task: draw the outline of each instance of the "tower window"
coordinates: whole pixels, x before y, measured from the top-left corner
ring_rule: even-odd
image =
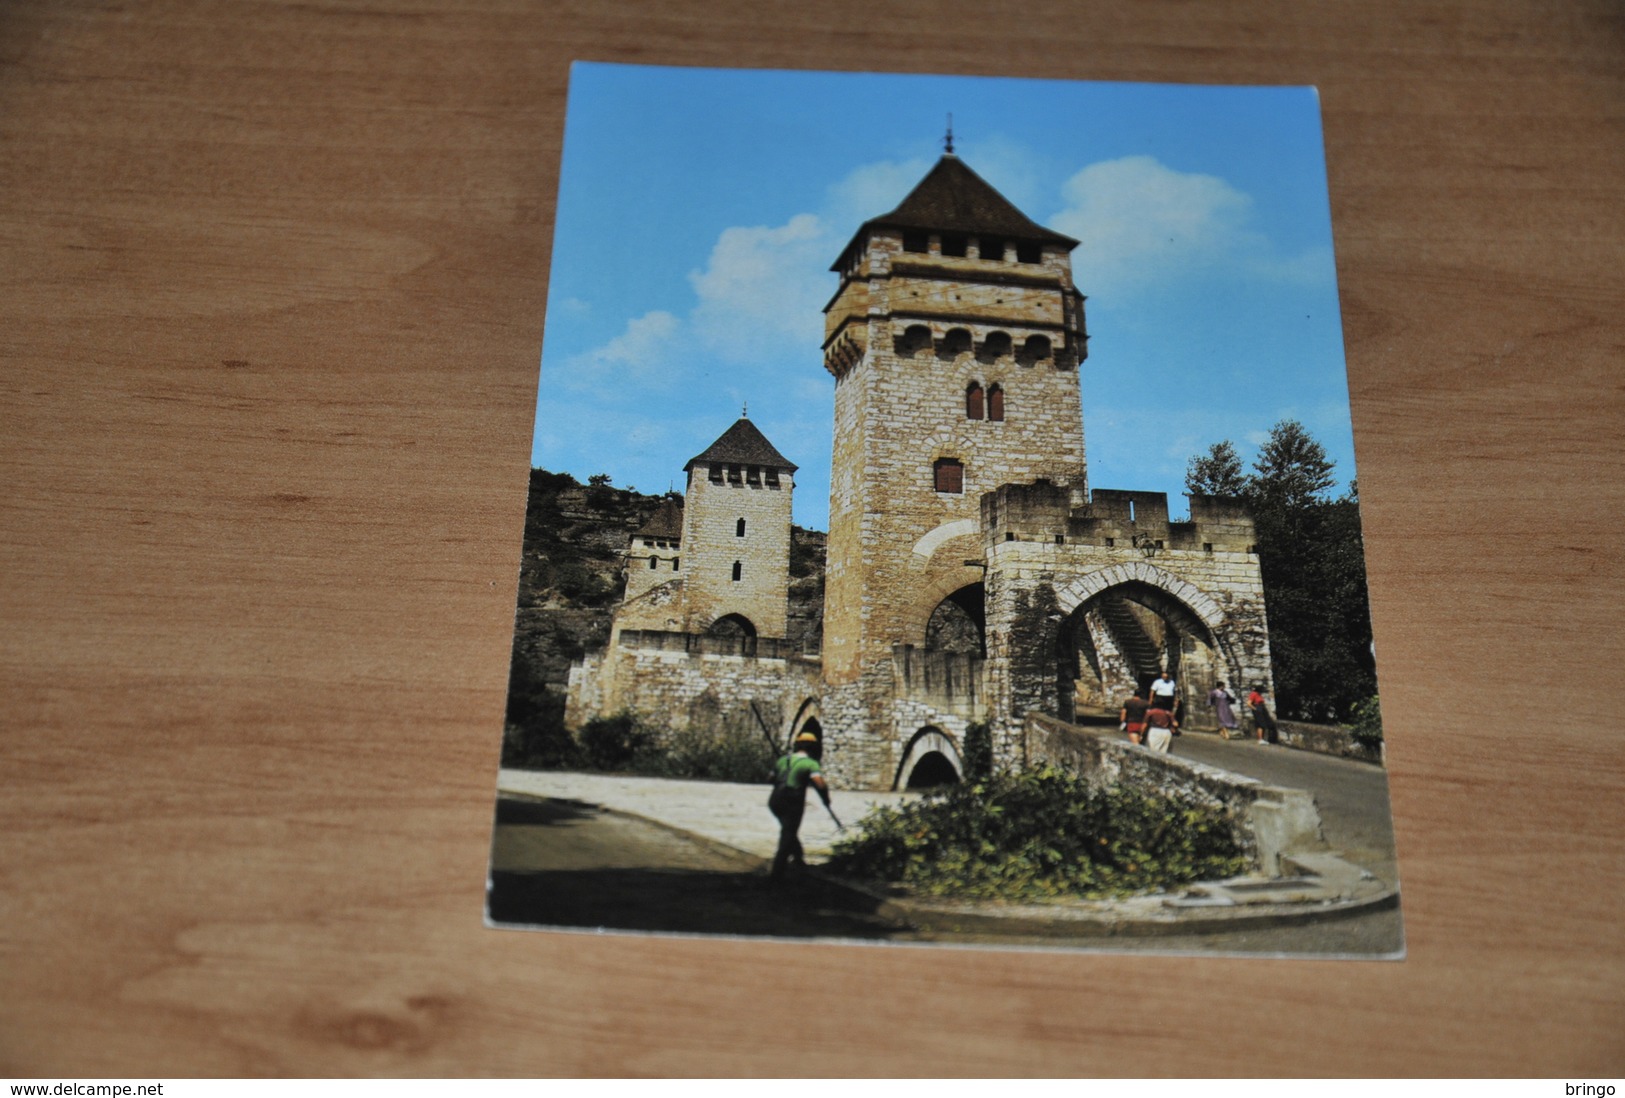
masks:
[[[989,387],[987,394],[988,419],[992,421],[1004,421],[1004,392],[1000,386],[994,385]]]
[[[1034,335],[1025,340],[1019,360],[1022,365],[1030,366],[1035,363],[1050,358],[1052,351],[1051,342],[1047,337],[1040,335]]]
[[[963,464],[958,459],[942,458],[934,462],[934,487],[937,492],[959,494],[963,492]]]
[[[658,565],[657,557],[653,556],[650,556],[649,561],[649,568],[654,571]]]
[[[1017,261],[1023,263],[1036,264],[1042,262],[1042,248],[1039,243],[1030,241],[1018,241],[1016,246],[1017,252]]]
[[[718,464],[711,464],[709,467],[709,479],[712,483],[721,484],[723,481],[723,467]]]
[[[980,420],[984,418],[984,396],[983,391],[979,383],[973,381],[967,386],[965,402],[967,419],[974,420]]]
[[[929,252],[929,235],[923,232],[913,231],[905,231],[903,235],[903,248],[905,252],[924,253]]]
[[[727,476],[728,482],[737,485],[741,483],[742,474],[741,465],[734,463],[729,463]]]
[[[673,557],[673,572],[680,570],[680,557]]]
[[[968,238],[961,234],[942,234],[941,239],[941,255],[949,257],[966,257],[968,250]]]
[[[768,487],[775,489],[779,488],[780,484],[778,470],[770,467],[765,472],[765,480]]]
[[[759,487],[761,482],[760,477],[760,467],[755,465],[751,465],[747,467],[746,476],[747,483]]]
[[[742,561],[734,561],[732,568],[732,581],[737,582],[742,579]]]
[[[746,522],[745,518],[741,517],[736,521],[736,537],[744,537],[746,529]]]
[[[921,350],[928,349],[932,346],[932,338],[929,328],[921,325],[914,325],[909,327],[896,339],[894,346],[896,353],[900,355],[912,355]]]
[[[984,237],[979,239],[979,255],[981,259],[998,261],[1004,259],[1005,243],[1003,239],[995,237]]]

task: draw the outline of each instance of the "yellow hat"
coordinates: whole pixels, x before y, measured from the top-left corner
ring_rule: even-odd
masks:
[[[807,742],[814,743],[818,742],[819,737],[809,732],[802,732],[795,737],[795,743],[802,743]]]

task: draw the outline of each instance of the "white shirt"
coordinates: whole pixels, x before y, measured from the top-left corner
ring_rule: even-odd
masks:
[[[1176,693],[1176,684],[1174,680],[1166,678],[1160,678],[1152,683],[1151,690],[1153,696],[1172,698]]]

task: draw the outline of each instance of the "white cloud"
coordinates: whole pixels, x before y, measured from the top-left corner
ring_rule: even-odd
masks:
[[[1050,220],[1049,226],[1083,241],[1074,258],[1079,284],[1094,287],[1094,293],[1119,292],[1205,268],[1227,259],[1235,260],[1237,251],[1257,252],[1266,242],[1247,228],[1253,201],[1219,177],[1174,171],[1150,156],[1134,156],[1090,165],[1071,177],[1062,187],[1068,205]]]
[[[564,363],[562,371],[566,385],[575,390],[591,390],[603,393],[613,392],[617,386],[631,384],[641,385],[660,384],[682,322],[668,311],[656,310],[631,319],[622,333],[599,347],[571,358]]]
[[[762,359],[764,340],[787,341],[793,346],[816,351],[821,339],[821,308],[832,289],[826,269],[833,259],[830,231],[822,220],[812,213],[798,213],[782,226],[731,227],[723,230],[714,246],[705,269],[691,272],[688,279],[699,299],[691,318],[697,336],[725,362],[748,363]]]
[[[852,234],[864,222],[894,209],[922,179],[931,167],[929,162],[918,158],[905,161],[882,161],[858,167],[829,188],[825,220],[843,233]],[[836,243],[837,248],[845,246],[847,238]],[[837,257],[832,254],[825,263],[833,263]]]

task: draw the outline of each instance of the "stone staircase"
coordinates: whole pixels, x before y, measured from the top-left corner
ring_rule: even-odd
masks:
[[[1140,678],[1155,677],[1163,666],[1161,652],[1120,597],[1107,593],[1095,599],[1095,605],[1124,658]]]

